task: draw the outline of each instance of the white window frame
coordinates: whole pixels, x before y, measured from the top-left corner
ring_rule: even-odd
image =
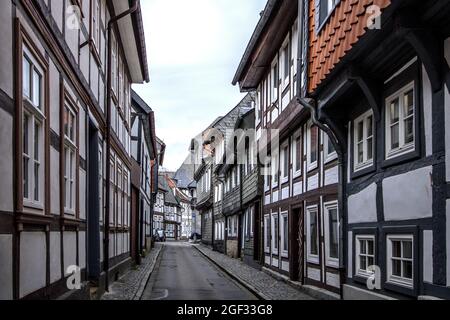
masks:
[[[376,261],[376,252],[377,248],[376,244],[375,237],[374,235],[356,235],[355,240],[355,275],[362,277],[367,278],[373,275],[373,272],[369,272],[366,270],[361,269],[360,260],[360,256],[364,256],[367,260],[368,257],[372,257],[375,265]],[[371,255],[367,252],[364,254],[361,253],[361,246],[360,242],[363,241],[373,241],[373,255]]]
[[[279,70],[278,55],[273,61],[271,65],[270,80],[271,104],[276,104],[280,95],[280,91]],[[274,84],[276,80],[277,88],[275,88]]]
[[[387,98],[385,102],[385,119],[386,123],[385,128],[386,136],[385,143],[386,155],[386,159],[390,159],[415,151],[415,146],[417,137],[415,132],[416,126],[417,109],[416,92],[415,83],[416,82],[412,81]],[[405,120],[406,118],[404,114],[404,101],[405,93],[412,90],[413,92],[413,113],[412,117],[413,127],[413,141],[405,144]],[[399,147],[393,149],[391,145],[391,138],[390,105],[395,99],[399,99],[399,118],[398,123],[399,129]]]
[[[272,178],[271,187],[274,188],[278,187],[280,182],[279,167],[279,150],[276,150],[272,155],[271,168]],[[276,180],[275,178],[276,176]]]
[[[375,150],[375,140],[376,136],[375,131],[375,124],[374,120],[373,111],[369,110],[354,120],[353,140],[354,158],[354,170],[355,172],[366,168],[372,166],[374,162]],[[361,142],[363,145],[363,162],[359,163],[358,158],[358,147]],[[363,123],[363,136],[362,141],[358,141],[358,127],[361,122]],[[372,157],[370,160],[368,157],[368,139],[372,138]],[[372,120],[372,136],[368,136],[368,128],[369,118],[373,119]]]
[[[46,125],[46,118],[44,114],[45,80],[45,74],[43,68],[24,44],[22,55],[22,64],[27,61],[29,65],[28,93],[22,92],[23,100],[23,113],[22,124],[27,117],[27,145],[28,153],[24,151],[22,157],[22,161],[28,160],[27,175],[23,171],[24,205],[31,208],[41,210],[43,209],[45,180],[45,148],[44,129]],[[39,101],[36,101],[35,90],[36,86],[35,79],[39,79]],[[25,194],[25,178],[27,181],[27,192],[28,198]],[[24,135],[21,142],[25,145]],[[37,180],[36,177],[36,167],[38,168],[37,173]],[[24,129],[22,134],[26,134]],[[37,74],[38,78],[33,77]],[[36,193],[36,185],[38,189]]]
[[[318,165],[319,153],[319,142],[318,140],[316,144],[317,150],[316,160],[312,161],[311,157],[312,145],[312,139],[311,131],[312,127],[315,127],[312,122],[308,122],[307,129],[307,168],[308,172],[317,169]],[[319,141],[320,132],[319,128],[316,127],[318,131],[317,138]]]
[[[280,250],[279,245],[279,232],[280,228],[279,213],[277,212],[272,212],[271,217],[271,243],[272,255],[278,255]],[[275,225],[275,220],[277,220],[277,225]],[[274,228],[277,226],[279,228]]]
[[[269,214],[265,214],[267,215],[264,215],[264,251],[266,254],[270,254],[271,242],[271,234],[268,234],[268,230],[271,230],[271,224],[270,226],[271,218]]]
[[[330,137],[324,131],[323,134],[323,142],[324,158],[324,162],[325,164],[335,160],[338,158],[337,152],[335,149],[332,153],[328,153],[329,145],[332,144]]]
[[[282,211],[280,215],[281,219],[279,224],[280,226],[280,231],[281,245],[280,243],[281,256],[287,258],[289,257],[289,238],[290,240],[289,233],[289,216],[288,211],[284,211],[283,213]],[[285,244],[284,237],[285,232],[287,232],[287,250],[284,249]],[[285,218],[287,218],[287,225],[285,225]]]
[[[281,172],[280,176],[281,184],[283,184],[289,181],[290,161],[290,152],[288,140],[281,145],[280,152],[280,160]],[[287,158],[287,168],[285,173],[284,163]]]
[[[280,75],[282,86],[282,94],[290,84],[291,58],[291,49],[289,35],[288,35],[282,45],[280,54],[281,60],[280,66],[282,66],[282,68],[280,71]],[[285,62],[286,64],[286,52],[289,56],[288,57],[287,56],[289,65],[287,69],[289,73],[285,74],[286,67]]]
[[[77,116],[75,110],[67,100],[64,105],[64,111],[68,110],[67,111],[69,116],[69,126],[72,125],[73,135],[72,137],[64,132],[64,157],[65,161],[64,176],[64,190],[65,194],[64,203],[64,209],[66,214],[74,215],[76,207],[76,189],[77,183],[76,179],[77,175],[76,176],[77,165],[76,160],[78,149],[76,141],[77,129],[78,129]],[[64,127],[65,129],[65,122]]]
[[[296,178],[302,175],[302,162],[303,158],[302,147],[302,137],[301,130],[299,130],[293,135],[292,144],[292,162],[293,174],[293,178]],[[299,138],[300,140],[300,165],[298,169],[297,167],[297,145],[296,143]]]
[[[339,202],[335,201],[324,203],[324,212],[325,246],[325,251],[326,265],[330,267],[339,268],[339,249],[340,245],[339,240],[339,226],[340,228],[339,213],[338,203]],[[337,214],[337,231],[338,251],[337,249],[338,257],[336,258],[330,256],[330,222],[330,210],[336,210]]]
[[[251,207],[250,208],[250,237],[253,237],[254,235],[254,211],[255,211],[253,206]]]
[[[414,251],[415,249],[414,236],[409,234],[403,235],[387,235],[386,248],[387,248],[386,252],[387,278],[388,283],[397,285],[409,288],[414,288],[414,282],[415,278],[414,269],[415,260]],[[403,244],[401,249],[402,253],[402,257],[397,260],[406,261],[411,261],[412,265],[412,279],[404,278],[405,277],[394,276],[392,272],[392,241],[411,241],[412,249],[412,259],[403,258]],[[402,271],[403,269],[403,263],[402,265]]]
[[[319,264],[320,242],[320,233],[319,214],[318,207],[319,206],[315,205],[306,208],[306,218],[305,220],[307,224],[306,231],[307,235],[306,240],[307,238],[307,261],[311,263],[318,264]],[[311,240],[310,216],[311,212],[316,214],[317,232],[317,237],[316,241],[317,245],[317,254],[312,254],[311,251],[311,243],[310,238]]]

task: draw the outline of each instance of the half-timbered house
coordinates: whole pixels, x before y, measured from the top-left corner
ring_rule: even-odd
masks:
[[[326,134],[315,125],[308,109],[298,103],[297,95],[304,84],[300,79],[298,59],[299,41],[298,0],[269,0],[244,54],[232,84],[239,84],[242,91],[256,91],[255,129],[258,146],[259,160],[263,166],[264,179],[263,214],[260,232],[263,240],[262,261],[266,270],[287,276],[292,280],[333,291],[339,293],[341,285],[339,246],[338,175],[337,156],[332,143]]]
[[[108,283],[130,264],[130,172],[131,168],[130,145],[130,83],[141,83],[148,80],[145,44],[140,7],[137,1],[101,0],[79,1],[11,1],[0,2],[0,28],[1,32],[0,67],[0,174],[2,178],[0,200],[0,299],[53,298],[68,291],[66,280],[72,274],[79,275],[83,284],[98,288],[97,293],[108,289]]]
[[[138,96],[136,92],[132,91],[131,140],[131,154],[132,158],[131,175],[131,254],[135,262],[140,263],[141,255],[151,247],[152,227],[152,208],[154,204],[154,194],[155,184],[153,171],[157,160],[157,152],[154,111]]]
[[[301,3],[305,19],[303,39],[303,72],[306,78],[303,105],[315,107],[318,121],[332,129],[338,143],[338,152],[341,164],[340,214],[343,227],[340,263],[345,265],[346,273],[343,277],[343,298],[357,298],[377,299],[390,297],[415,298],[422,296],[450,298],[450,245],[449,158],[450,143],[449,100],[450,25],[449,21],[450,5],[447,1],[433,1],[347,0],[335,1],[311,0]],[[370,291],[367,286],[368,279],[372,286]]]

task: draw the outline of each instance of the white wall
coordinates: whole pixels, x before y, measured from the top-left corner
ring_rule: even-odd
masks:
[[[377,216],[376,195],[377,187],[375,183],[374,183],[369,186],[363,190],[356,194],[349,197],[348,200],[348,223],[351,224],[355,223],[372,222],[377,222]]]
[[[20,297],[23,297],[41,288],[45,287],[46,283],[46,238],[44,232],[22,232],[20,238]]]
[[[13,297],[13,285],[12,281],[13,277],[13,269],[12,250],[13,248],[12,243],[13,239],[12,235],[0,235],[0,300],[11,300]]]
[[[50,235],[50,279],[51,283],[53,283],[61,279],[62,278],[61,269],[61,256],[60,252],[61,244],[61,237],[60,232],[51,232]]]
[[[424,282],[433,283],[433,232],[430,230],[426,230],[424,231],[423,232],[423,280]]]
[[[0,55],[0,89],[2,90],[11,97],[13,96],[13,77],[10,76],[13,74],[12,51],[12,27],[13,25],[11,19],[11,1],[2,1],[0,13],[0,28],[2,36],[1,38]]]
[[[13,129],[12,117],[0,108],[0,155],[0,175],[2,183],[1,185],[0,200],[0,211],[12,212],[14,210],[13,197],[13,148],[12,143],[13,137],[12,133]]]
[[[64,236],[63,240],[64,246],[64,273],[66,277],[68,275],[67,270],[69,266],[77,265],[76,260],[76,232],[64,232]]]
[[[432,167],[426,167],[417,170],[385,179],[383,183],[384,215],[386,221],[394,221],[427,218],[432,217],[432,190],[431,181]]]
[[[432,124],[432,92],[431,83],[429,79],[428,75],[424,66],[422,66],[423,78],[423,98],[424,120],[425,142],[426,156],[432,155]]]

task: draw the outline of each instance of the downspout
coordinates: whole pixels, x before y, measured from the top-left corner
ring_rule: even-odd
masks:
[[[110,190],[110,181],[111,175],[110,171],[111,145],[111,105],[112,77],[111,73],[112,69],[112,27],[121,19],[136,12],[139,7],[139,0],[134,0],[134,3],[132,7],[126,11],[120,14],[110,18],[107,28],[108,45],[107,68],[107,106],[106,111],[107,120],[106,141],[107,145],[106,150],[106,168],[107,166],[106,175],[107,187],[105,195],[105,202],[106,204],[105,209],[104,242],[104,260],[105,282],[105,291],[109,293],[109,245],[110,223],[110,201],[111,197]]]
[[[347,245],[346,228],[346,201],[345,197],[346,191],[346,177],[347,173],[345,163],[346,152],[345,145],[341,145],[334,131],[322,122],[320,120],[318,115],[317,102],[315,99],[302,96],[302,69],[303,63],[305,63],[304,70],[307,75],[308,69],[308,52],[306,52],[306,61],[303,60],[303,52],[304,38],[303,27],[305,12],[308,12],[309,8],[309,4],[306,0],[304,7],[303,4],[304,0],[298,0],[298,9],[299,15],[298,22],[299,38],[297,72],[297,102],[302,106],[310,111],[311,115],[311,119],[313,123],[328,135],[336,150],[338,157],[338,196],[339,218],[340,222],[339,227],[339,264],[341,284],[341,293],[342,291],[342,285],[346,276],[345,273],[346,261],[347,257],[344,249]],[[326,114],[324,117],[329,118]],[[305,29],[308,30],[308,25]]]

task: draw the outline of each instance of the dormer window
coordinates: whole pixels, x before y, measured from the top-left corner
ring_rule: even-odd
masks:
[[[341,0],[316,0],[316,8],[319,7],[319,11],[318,20],[319,18],[318,28],[320,29],[332,12],[340,1]],[[317,4],[318,1],[318,6]]]

